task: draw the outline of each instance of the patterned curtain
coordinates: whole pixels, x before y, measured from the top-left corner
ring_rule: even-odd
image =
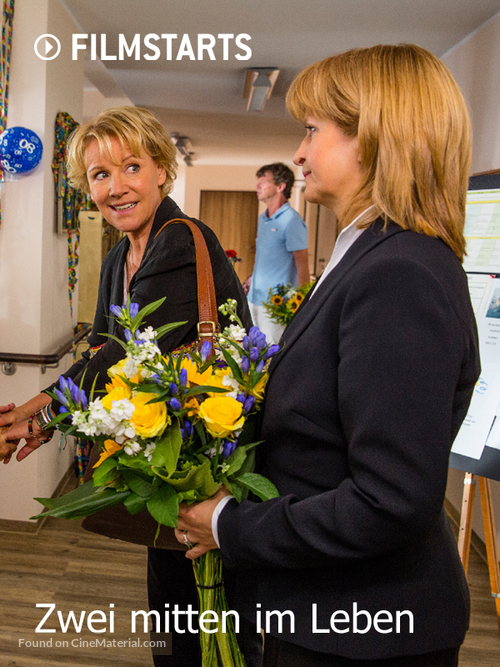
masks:
[[[78,264],[79,229],[79,221],[78,217],[79,211],[90,207],[91,201],[86,195],[75,189],[69,184],[66,165],[66,149],[69,136],[78,127],[78,123],[66,112],[59,112],[56,117],[55,124],[55,137],[54,156],[52,164],[52,168],[56,191],[58,210],[62,210],[62,227],[66,230],[68,246],[68,290],[71,314],[73,314],[73,294],[77,280],[76,275],[76,268]]]
[[[10,61],[12,38],[12,30],[15,0],[3,0],[2,25],[2,48],[0,70],[0,132],[6,129],[7,121],[8,101],[10,66]],[[1,209],[0,211],[0,226],[1,224]]]

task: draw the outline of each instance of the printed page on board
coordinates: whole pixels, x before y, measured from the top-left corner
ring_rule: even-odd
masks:
[[[466,214],[466,221],[464,231],[467,243],[467,254],[464,260],[464,271],[469,272],[483,272],[491,274],[500,273],[500,189],[496,190],[481,190],[469,191],[467,195]]]
[[[468,274],[469,288],[475,315],[478,323],[481,363],[481,375],[476,385],[467,415],[452,448],[453,453],[476,459],[480,459],[496,418],[500,403],[500,279],[488,274]]]

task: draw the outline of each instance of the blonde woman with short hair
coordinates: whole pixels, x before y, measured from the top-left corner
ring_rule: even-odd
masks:
[[[177,170],[175,147],[158,119],[147,109],[126,106],[107,109],[92,120],[77,128],[71,139],[68,151],[68,173],[74,185],[89,194],[107,222],[123,233],[124,237],[109,252],[102,265],[96,314],[89,339],[90,350],[63,375],[83,384],[87,397],[97,376],[95,390],[104,389],[108,369],[123,357],[123,350],[117,342],[100,334],[107,333],[123,338],[125,332],[110,316],[110,305],[122,305],[128,297],[141,307],[165,297],[162,306],[147,317],[146,325],[156,329],[170,322],[186,323],[164,336],[159,343],[162,352],[166,353],[197,339],[198,307],[195,248],[191,232],[184,224],[163,225],[169,220],[187,217],[169,196]],[[164,631],[165,606],[197,609],[198,597],[190,563],[184,559],[174,538],[162,532],[155,543],[167,548],[150,548],[148,562],[148,587],[150,608],[157,611],[162,624],[156,631]],[[43,391],[22,406],[7,405],[0,408],[0,426],[8,427],[0,436],[0,456],[7,464],[22,438],[27,441],[16,456],[21,461],[44,443],[48,435],[41,427],[57,414],[58,404]],[[111,537],[152,545],[157,526],[146,511],[131,517],[121,508],[112,508],[84,521],[84,527]],[[193,220],[204,236],[212,262],[217,302],[220,306],[229,298],[236,299],[242,320],[248,328],[252,324],[242,287],[215,234],[199,220]],[[202,664],[198,637],[182,627],[180,632],[173,632],[172,655],[153,655],[156,667],[195,667]],[[219,316],[222,327],[231,324],[226,316]],[[95,461],[91,456],[89,471]]]

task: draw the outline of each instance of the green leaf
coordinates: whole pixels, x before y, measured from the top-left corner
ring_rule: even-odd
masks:
[[[164,325],[160,327],[156,330],[157,335],[157,339],[158,341],[165,335],[172,330],[179,327],[184,325],[187,324],[187,321],[184,321],[180,322],[176,322]]]
[[[226,362],[231,369],[233,374],[235,378],[240,384],[244,384],[244,378],[240,368],[235,360],[229,352],[222,347],[220,348]]]
[[[167,484],[164,484],[153,491],[151,498],[147,502],[147,509],[156,521],[161,524],[172,527],[177,526],[178,514],[178,507],[179,507],[177,495],[174,489]]]
[[[126,351],[127,348],[127,344],[123,341],[117,337],[111,334],[107,333],[99,333],[100,336],[102,336],[110,338],[114,340],[120,344]]]
[[[209,392],[214,393],[228,393],[229,389],[218,387],[207,385],[203,385],[201,386],[197,386],[190,389],[186,391],[185,396],[188,397],[192,395],[197,395],[207,393]]]
[[[97,492],[92,480],[91,480],[81,485],[80,485],[74,490],[69,493],[57,498],[34,498],[39,502],[40,502],[47,508],[52,509],[67,504],[68,500],[86,500],[90,494],[90,496]]]
[[[245,473],[253,472],[255,467],[255,446],[252,444],[245,447],[246,453],[246,457],[239,471],[238,470],[239,477]]]
[[[164,479],[179,492],[186,492],[194,489],[199,494],[200,498],[206,498],[210,497],[216,493],[221,485],[214,480],[211,470],[210,462],[208,460],[200,465],[191,465],[186,470],[176,471],[168,478],[162,476],[161,471],[156,471],[158,475]]]
[[[134,388],[138,390],[142,393],[157,393],[161,397],[166,397],[169,392],[167,391],[162,391],[159,385],[155,383],[149,383],[145,382],[145,383],[134,384]]]
[[[256,473],[247,472],[237,478],[238,483],[256,495],[263,500],[268,500],[274,498],[279,497],[279,492],[271,481],[266,478]]]
[[[260,435],[259,430],[259,426],[258,413],[252,413],[246,417],[244,425],[241,433],[238,438],[238,446],[244,446],[248,447],[251,443],[254,447],[259,442],[258,437]]]
[[[133,493],[133,495],[137,495],[141,497],[146,499],[150,497],[152,492],[152,484],[130,470],[122,470],[121,474],[125,482],[129,488]]]
[[[171,475],[176,469],[182,443],[179,421],[176,418],[172,423],[165,431],[161,438],[156,440],[156,446],[152,454],[151,465],[156,467],[163,468]]]
[[[55,428],[59,423],[66,419],[69,415],[69,413],[60,413],[53,419],[51,421],[47,426],[47,429],[51,428]],[[55,396],[53,397],[57,400],[58,400]],[[71,427],[67,424],[68,428]],[[60,430],[64,430],[61,427]],[[62,425],[62,426],[66,426],[66,425]]]
[[[162,304],[165,301],[166,297],[163,297],[162,299],[152,302],[141,309],[133,319],[131,323],[131,330],[134,331],[143,323],[143,318],[158,309]]]
[[[227,458],[226,463],[229,466],[224,475],[229,476],[235,473],[240,469],[244,462],[247,456],[246,452],[244,447],[237,446],[233,453]]]
[[[37,501],[50,509],[31,518],[36,519],[47,516],[52,516],[69,519],[77,519],[92,515],[101,510],[123,503],[130,494],[129,490],[118,492],[109,488],[94,486],[92,481],[90,481],[58,499],[36,498]]]
[[[89,399],[89,401],[92,401],[94,396],[95,387],[99,376],[99,372],[97,372],[94,378],[91,388]]]
[[[147,402],[148,406],[150,404],[162,402],[165,403],[165,399],[169,394],[169,392],[165,391],[155,397],[151,399]]]
[[[242,487],[238,484],[238,480],[233,480],[230,482],[227,478],[223,477],[223,482],[226,487],[234,496],[238,503],[240,503],[243,495],[242,491]],[[244,490],[248,493],[246,489]]]
[[[124,466],[125,468],[138,470],[142,472],[146,475],[152,477],[151,467],[148,461],[143,457],[138,456],[134,455],[128,455],[124,453],[120,455],[119,460],[120,466]]]
[[[206,447],[207,445],[207,439],[205,430],[201,422],[198,421],[193,423],[194,428],[201,442],[202,447]]]
[[[114,480],[118,475],[116,469],[117,465],[117,461],[112,457],[108,457],[96,468],[94,469],[93,480],[95,486],[103,486],[108,483]]]
[[[132,493],[125,499],[124,504],[129,513],[133,515],[138,513],[147,509],[147,498],[134,493]]]

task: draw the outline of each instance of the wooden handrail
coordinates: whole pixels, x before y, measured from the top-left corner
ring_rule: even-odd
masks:
[[[91,327],[85,327],[76,333],[53,354],[35,354],[13,353],[4,353],[0,352],[0,363],[3,363],[2,370],[8,375],[15,373],[15,366],[12,373],[12,365],[17,363],[39,365],[42,367],[42,373],[44,373],[47,366],[53,365],[57,366],[60,360],[80,342],[87,337],[91,330]],[[7,367],[10,366],[10,373]]]

